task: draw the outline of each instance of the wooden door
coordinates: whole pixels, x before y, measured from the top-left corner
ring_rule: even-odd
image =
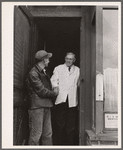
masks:
[[[28,136],[27,134],[28,128],[28,117],[25,100],[26,100],[25,95],[26,97],[25,86],[25,80],[28,73],[30,69],[34,63],[34,55],[36,50],[35,47],[35,40],[34,42],[35,36],[35,28],[33,21],[33,16],[27,11],[26,7],[22,6],[15,6],[14,11],[14,104],[13,108],[14,110],[14,118],[13,116],[14,124],[13,129],[14,133],[13,142],[14,145],[21,145],[25,144],[26,141]]]

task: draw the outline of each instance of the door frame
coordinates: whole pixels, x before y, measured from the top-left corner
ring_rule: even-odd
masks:
[[[34,16],[30,13],[28,8],[25,6],[20,6],[20,7],[30,21],[31,28],[30,35],[31,41],[35,40],[34,39],[34,31],[35,33],[34,24],[34,17],[48,17],[47,15],[50,17],[77,17],[81,18],[80,33],[80,87],[79,94],[80,92],[79,105],[79,145],[85,145],[85,130],[88,129],[90,129],[91,125],[91,116],[92,118],[91,112],[91,108],[90,111],[89,113],[87,110],[87,106],[86,108],[84,107],[88,105],[89,100],[90,102],[92,101],[87,96],[87,92],[88,88],[90,91],[88,92],[91,92],[91,88],[85,84],[88,83],[89,86],[89,84],[91,79],[88,80],[86,76],[87,74],[89,77],[90,68],[87,71],[86,69],[88,63],[89,67],[90,67],[90,61],[89,63],[87,62],[89,60],[91,51],[90,52],[91,46],[88,45],[88,42],[91,40],[89,36],[90,36],[91,26],[90,27],[91,15],[90,6],[81,6],[81,9],[74,10],[72,7],[70,11],[71,13],[73,9],[73,15],[70,15],[67,10],[66,12],[60,10],[58,11],[57,9],[57,13],[59,15],[56,15],[56,13],[52,12],[52,14],[51,14],[45,14],[44,12],[41,16],[41,12],[40,10],[40,15]],[[30,47],[32,51],[34,50],[32,50],[34,45]],[[30,53],[30,61],[31,59],[32,53]],[[91,102],[89,107],[90,109],[92,104],[92,103]],[[87,116],[88,116],[88,118],[84,118]],[[31,44],[33,43],[32,41]],[[87,57],[87,60],[86,59]],[[87,128],[86,127],[87,125]]]
[[[80,9],[82,9],[82,13],[80,29],[80,71],[80,100],[79,122],[79,145],[85,145],[86,143],[86,130],[91,130],[95,119],[93,113],[92,115],[92,111],[94,114],[95,103],[92,102],[95,100],[95,93],[94,95],[95,89],[95,85],[96,65],[95,61],[96,57],[96,33],[94,23],[95,25],[95,16],[96,6],[85,6]]]

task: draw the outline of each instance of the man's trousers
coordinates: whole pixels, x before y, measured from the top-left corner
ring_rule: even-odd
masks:
[[[63,103],[56,105],[54,109],[55,109],[55,116],[57,128],[58,146],[59,145],[74,145],[75,128],[76,118],[77,112],[77,108],[75,107],[69,108],[68,105],[68,100],[64,103]]]
[[[52,145],[52,133],[51,118],[51,112],[50,108],[41,108],[37,109],[29,110],[29,130],[30,128],[29,143],[27,144],[32,145],[39,145],[40,137],[41,139],[41,145]]]

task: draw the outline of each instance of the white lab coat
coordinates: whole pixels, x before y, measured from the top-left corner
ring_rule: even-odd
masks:
[[[68,95],[68,97],[69,107],[73,107],[77,106],[78,102],[77,97],[77,86],[80,74],[80,69],[76,66],[73,65],[71,68],[71,69],[69,72],[68,67],[67,68],[66,64],[61,64],[63,65],[60,65],[56,67],[55,68],[53,72],[53,74],[51,78],[51,82],[54,89],[54,87],[59,87],[59,94],[56,99],[55,103],[56,105],[60,103],[62,103],[66,101]]]

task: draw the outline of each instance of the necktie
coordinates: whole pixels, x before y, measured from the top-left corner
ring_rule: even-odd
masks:
[[[68,67],[69,72],[71,68],[72,67]]]

